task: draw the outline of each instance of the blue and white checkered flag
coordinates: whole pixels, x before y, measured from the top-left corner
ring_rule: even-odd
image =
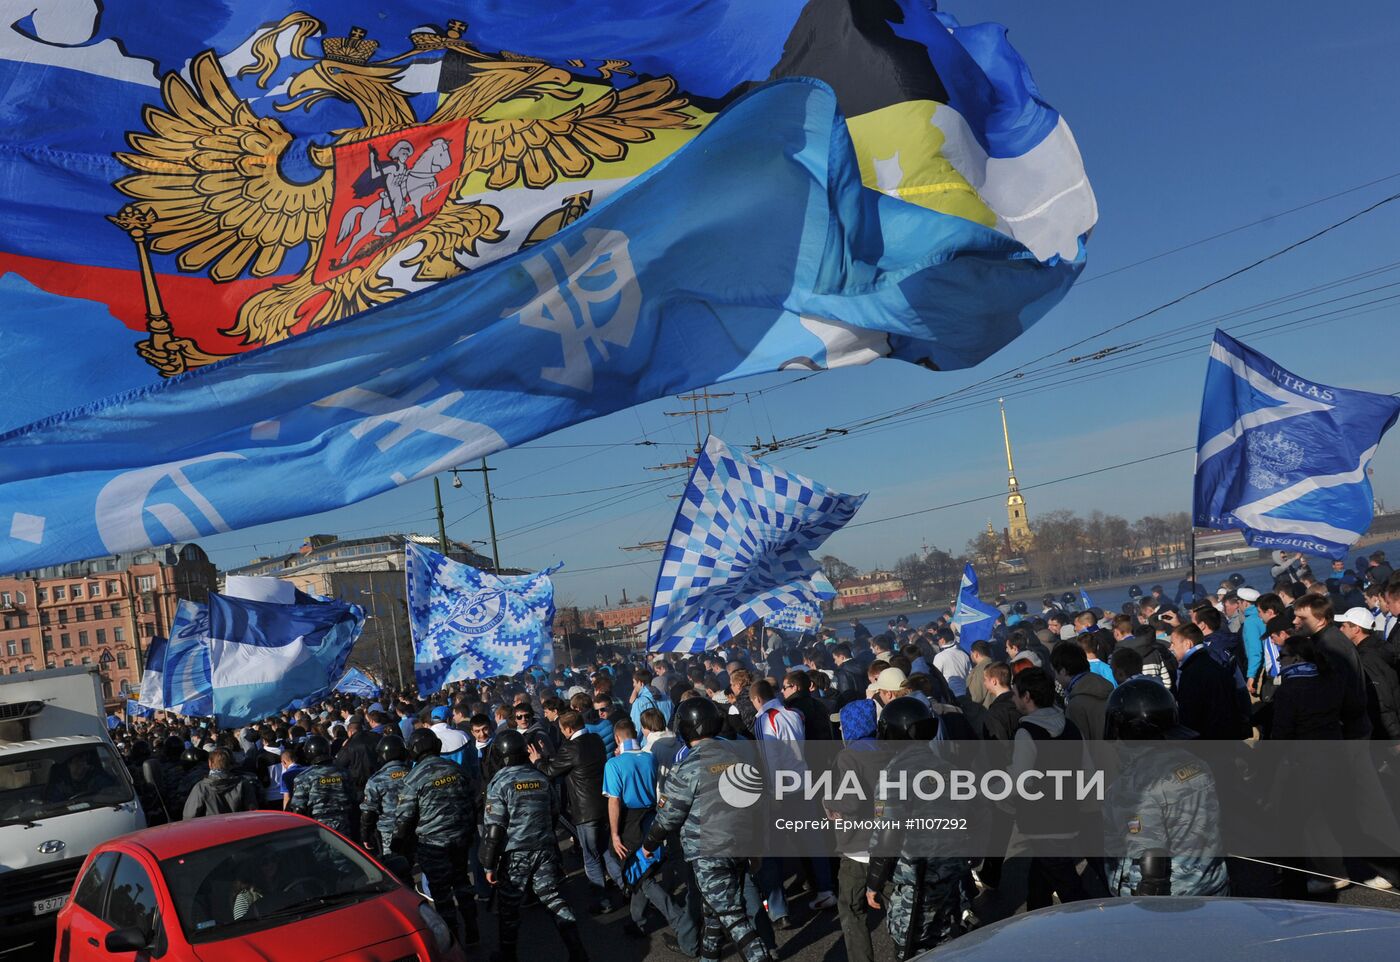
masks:
[[[410,543],[405,546],[409,614],[415,647],[415,674],[420,694],[425,698],[453,681],[518,675],[534,664],[553,671],[552,624],[555,611],[552,580],[548,576],[560,566],[528,576],[496,576]]]
[[[1380,440],[1400,414],[1400,398],[1321,385],[1289,373],[1264,356],[1217,330],[1210,354],[1199,429],[1194,501],[1194,523],[1211,529],[1241,528],[1250,546],[1296,550],[1340,559],[1369,527],[1373,517],[1373,493],[1366,473]]]
[[[840,493],[809,479],[777,469],[732,450],[720,439],[710,436],[698,460],[681,501],[660,569],[649,626],[648,650],[698,652],[723,645],[754,622],[774,616],[794,604],[835,598],[836,592],[810,553],[851,519],[867,496]]]
[[[821,630],[823,619],[819,601],[813,599],[789,605],[765,620],[765,626],[777,630],[802,634],[810,634]]]

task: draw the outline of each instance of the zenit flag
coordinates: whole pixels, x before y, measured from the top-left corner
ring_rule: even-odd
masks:
[[[965,651],[969,651],[974,642],[991,638],[1000,610],[982,601],[979,596],[978,577],[972,565],[966,563],[957,598],[953,624],[959,628],[959,644]]]
[[[1368,528],[1373,518],[1373,494],[1367,471],[1381,438],[1400,416],[1400,398],[1318,384],[1288,371],[1217,329],[1210,353],[1200,421],[1194,497],[1194,524],[1210,529],[1240,528],[1251,546],[1289,549],[1340,559]]]
[[[518,676],[534,664],[553,671],[552,625],[555,612],[553,583],[549,576],[557,567],[533,574],[496,576],[417,545],[407,543],[405,567],[410,621],[415,648],[415,674],[420,694],[425,698],[453,681]]]
[[[244,0],[212,15],[150,0],[72,2],[37,6],[18,28],[0,31],[0,80],[8,94],[0,195],[8,215],[0,243],[0,366],[8,387],[0,434],[0,569],[18,569],[190,538],[343,505],[507,446],[665,394],[770,370],[821,369],[892,357],[940,370],[972,366],[1002,347],[1056,304],[1084,266],[1083,243],[1097,212],[1070,130],[1043,98],[999,26],[962,27],[921,0],[523,0],[469,4],[426,2]]]

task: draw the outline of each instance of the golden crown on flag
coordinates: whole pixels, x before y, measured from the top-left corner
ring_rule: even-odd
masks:
[[[380,46],[378,41],[368,39],[366,28],[352,26],[347,37],[327,37],[322,40],[322,48],[325,58],[352,64],[366,64]]]
[[[411,34],[409,38],[416,50],[435,50],[463,46],[462,38],[467,28],[467,23],[458,19],[451,19],[446,22],[446,31],[442,33],[422,31]]]

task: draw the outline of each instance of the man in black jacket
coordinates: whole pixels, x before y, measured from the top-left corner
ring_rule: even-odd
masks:
[[[811,683],[808,674],[800,670],[791,670],[782,678],[781,693],[785,707],[801,714],[804,722],[804,736],[806,740],[830,740],[834,737],[830,720],[830,712],[810,693]]]
[[[349,773],[355,796],[361,797],[368,780],[380,765],[376,750],[381,736],[369,730],[362,716],[354,715],[346,725],[348,736],[343,746],[334,758],[334,764]]]
[[[1178,626],[1170,637],[1170,647],[1179,664],[1176,691],[1181,725],[1197,732],[1202,739],[1221,740],[1237,740],[1241,738],[1246,720],[1240,717],[1232,669],[1217,659],[1207,650],[1202,633],[1194,624]]]
[[[832,654],[836,667],[834,679],[837,692],[837,706],[838,710],[851,702],[864,698],[867,685],[865,668],[852,655],[852,649],[848,644],[840,643],[833,647]]]
[[[1400,679],[1387,661],[1382,644],[1373,631],[1374,618],[1365,607],[1354,607],[1335,619],[1343,636],[1354,645],[1360,657],[1368,688],[1368,714],[1372,723],[1372,738],[1388,741],[1400,741]]]
[[[1296,626],[1300,633],[1312,636],[1344,682],[1341,719],[1344,737],[1348,739],[1369,739],[1372,734],[1367,708],[1366,677],[1356,647],[1342,635],[1334,622],[1335,613],[1329,600],[1324,597],[1308,594],[1298,600],[1294,607]]]
[[[994,661],[985,667],[983,676],[987,694],[991,699],[982,718],[982,736],[987,739],[1009,742],[1013,739],[1021,717],[1010,690],[1011,674],[1010,665]]]
[[[564,741],[552,755],[545,757],[533,743],[528,748],[530,758],[542,774],[550,778],[563,777],[570,812],[586,875],[595,892],[595,901],[588,911],[595,915],[611,912],[616,907],[607,894],[603,856],[609,837],[606,802],[603,793],[603,775],[608,753],[600,737],[587,731],[582,716],[573,710],[560,714],[558,721]]]

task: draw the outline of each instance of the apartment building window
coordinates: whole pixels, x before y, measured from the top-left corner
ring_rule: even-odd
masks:
[[[58,623],[65,626],[68,622],[68,609],[58,609]]]
[[[48,602],[48,590],[42,587],[37,589],[37,600],[41,603]]]
[[[106,645],[106,628],[96,629],[95,638],[97,645]]]
[[[119,594],[119,583],[114,580],[108,580],[106,583],[106,591],[109,596],[114,596]]]
[[[138,590],[141,592],[149,592],[155,590],[155,577],[151,575],[138,576]]]
[[[91,656],[84,656],[81,660],[81,664],[90,666],[93,662]]]
[[[12,605],[12,597],[10,592],[0,592],[0,606],[9,607]]]
[[[155,637],[155,627],[153,623],[146,622],[142,622],[140,628],[142,637],[147,638]]]
[[[69,633],[60,633],[60,644],[61,648],[67,649],[72,647],[71,642],[71,637]]]
[[[124,670],[128,667],[128,661],[127,656],[124,652],[118,654],[116,658],[118,668]]]
[[[84,647],[89,645],[89,633],[85,630],[78,632],[78,642],[80,647]]]
[[[15,591],[15,600],[17,605],[25,605],[27,600],[23,591]]]
[[[86,621],[87,609],[81,606],[78,606],[74,608],[76,621],[81,622]]]
[[[47,626],[50,622],[50,613],[46,610],[40,610],[40,626]]]
[[[25,628],[29,627],[29,618],[28,613],[21,611],[18,616],[18,626],[21,628]]]
[[[70,667],[74,665],[73,658],[64,658],[64,667]]]
[[[125,628],[120,626],[113,629],[113,637],[115,642],[121,642],[125,641]]]
[[[10,656],[14,656],[18,654],[18,647],[15,641],[11,640],[11,641],[6,642],[6,653]]]
[[[28,637],[20,639],[21,652],[24,654],[32,654],[32,648],[31,641]]]
[[[45,634],[41,636],[42,646],[45,652],[51,652],[53,649],[53,640],[51,634]]]
[[[120,616],[120,606],[116,603],[112,603],[110,606],[110,617],[116,618]]]
[[[75,584],[71,586],[71,597],[76,600],[83,597],[83,584]]]
[[[53,598],[56,601],[66,600],[66,590],[65,586],[55,586],[52,590]]]
[[[148,596],[143,596],[141,600],[141,612],[145,614],[149,614],[153,612],[153,599]]]
[[[88,584],[88,593],[89,597],[94,598],[101,597],[102,593],[102,587],[100,582],[92,582]]]

